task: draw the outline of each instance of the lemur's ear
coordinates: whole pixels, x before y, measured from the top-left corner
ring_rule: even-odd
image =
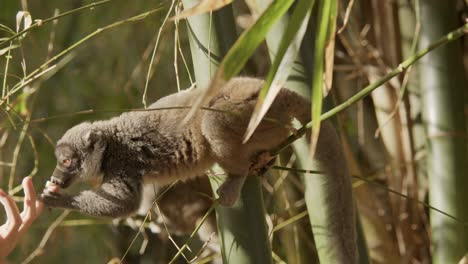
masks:
[[[87,131],[83,137],[83,139],[86,143],[87,146],[92,146],[99,141],[100,141],[102,134],[102,132],[100,131],[91,130]]]

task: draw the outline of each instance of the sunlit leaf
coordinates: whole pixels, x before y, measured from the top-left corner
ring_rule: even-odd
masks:
[[[266,81],[262,89],[244,137],[244,143],[249,139],[273,102],[277,94],[286,82],[297,55],[304,35],[306,30],[311,11],[315,1],[307,0],[300,0],[297,4],[291,17],[287,28],[281,42],[273,63],[267,76]]]
[[[21,116],[25,116],[28,114],[27,103],[30,93],[26,92],[24,92],[18,96],[15,101],[15,106],[12,108],[14,109],[17,114],[18,112]]]

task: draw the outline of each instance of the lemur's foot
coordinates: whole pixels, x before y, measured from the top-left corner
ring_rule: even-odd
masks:
[[[264,151],[255,156],[252,160],[251,165],[249,169],[249,174],[252,175],[256,175],[260,176],[265,174],[271,166],[275,163],[276,157],[277,156],[271,156],[269,152],[265,151]]]
[[[228,207],[232,207],[238,199],[240,195],[245,179],[245,176],[228,176],[228,177],[222,185],[216,191],[219,196],[217,200],[218,203],[223,206]]]

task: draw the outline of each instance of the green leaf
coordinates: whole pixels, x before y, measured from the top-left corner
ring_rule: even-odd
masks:
[[[182,123],[185,123],[192,118],[194,114],[203,103],[213,96],[218,88],[231,78],[238,74],[243,68],[247,61],[258,47],[264,40],[271,27],[285,14],[294,1],[292,0],[277,0],[272,3],[263,13],[255,23],[239,37],[232,47],[228,52],[221,63],[211,83],[202,96],[194,103],[190,112]]]
[[[270,29],[278,19],[285,14],[294,1],[292,0],[279,0],[273,2],[263,13],[250,29],[244,32],[234,44],[233,46],[226,55],[221,64],[219,69],[220,75],[224,80],[228,80],[238,74],[242,69],[247,61],[258,47],[262,43]]]
[[[16,103],[13,108],[14,110],[22,116],[26,116],[28,114],[27,103],[30,93],[28,92],[22,92],[16,99]]]
[[[322,108],[322,90],[324,82],[324,53],[326,44],[329,37],[330,25],[334,25],[329,21],[336,18],[336,11],[337,5],[336,0],[328,1],[322,0],[319,5],[318,28],[317,32],[318,34],[316,39],[315,48],[314,69],[312,81],[312,86],[313,90],[312,95],[312,115],[312,122],[311,151],[311,156],[314,155],[320,130],[320,119]]]
[[[266,81],[260,93],[253,113],[244,137],[244,143],[249,139],[273,102],[276,96],[279,92],[286,82],[299,50],[306,30],[311,11],[315,1],[313,0],[299,0],[299,1],[294,10],[285,33],[283,37],[278,50],[276,56],[267,76]]]

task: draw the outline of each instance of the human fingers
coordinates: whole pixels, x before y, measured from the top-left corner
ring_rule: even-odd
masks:
[[[36,210],[37,214],[39,214],[43,211],[44,207],[44,203],[40,200],[37,200],[36,203]],[[54,185],[46,187],[44,191],[47,192],[56,192],[61,188],[57,185]]]
[[[22,182],[23,189],[25,194],[24,199],[24,205],[23,210],[21,214],[22,221],[23,223],[19,229],[20,233],[23,233],[37,217],[40,212],[39,213],[37,209],[36,198],[36,193],[32,182],[32,178],[30,177],[25,177]]]
[[[22,220],[18,208],[15,203],[13,199],[9,196],[2,190],[0,188],[0,202],[4,207],[6,212],[7,220],[5,224],[1,226],[0,230],[0,234],[4,239],[8,239],[12,236],[16,236],[18,230],[22,223]]]

